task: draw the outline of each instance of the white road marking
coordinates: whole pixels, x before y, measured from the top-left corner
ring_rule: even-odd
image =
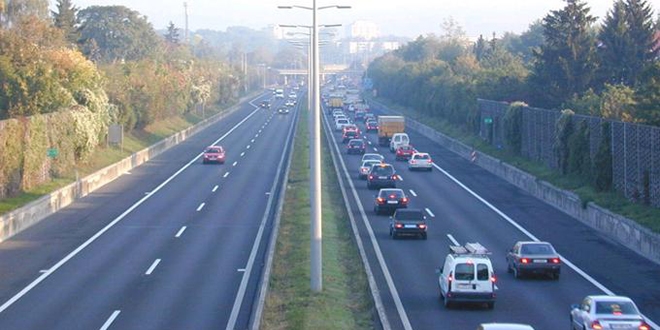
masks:
[[[156,259],[148,269],[145,274],[146,275],[151,275],[155,269],[161,261],[161,259]]]
[[[250,149],[251,146],[249,145],[247,145],[246,149]]]
[[[198,207],[196,211],[198,212],[202,210],[205,205],[205,203],[201,203]]]
[[[51,270],[41,270],[38,272],[42,273],[46,273],[50,271]]]
[[[435,217],[435,216],[431,211],[429,208],[425,208],[425,210],[431,217]]]
[[[238,162],[236,160],[232,165],[234,168],[236,166]]]
[[[101,330],[107,330],[112,324],[121,312],[120,310],[115,310],[102,326],[100,329]]]
[[[261,133],[262,131],[262,129],[261,129],[257,132]],[[263,128],[263,127],[262,126],[262,128]]]
[[[240,269],[237,269],[238,272],[244,272],[247,270],[243,268]]]
[[[254,143],[255,141],[255,139],[253,139],[252,138],[251,143]]]
[[[256,134],[255,138],[256,136],[258,139],[259,135],[260,134]]]
[[[186,226],[183,226],[177,233],[175,236],[177,238],[181,237],[181,236],[183,233],[187,228]]]
[[[223,176],[223,178],[226,178],[229,174],[229,172],[226,172]]]
[[[150,193],[152,192],[146,192],[143,194],[148,195],[152,194]]]
[[[0,306],[0,314],[24,296],[61,267],[87,247],[115,225],[121,221],[154,194],[160,190],[181,173],[197,161],[204,154],[201,152],[171,176],[160,184],[150,193],[134,204],[103,228],[62,259],[52,267],[50,272],[44,273],[29,284],[7,301]],[[260,110],[256,109],[243,119],[212,144],[216,144],[223,140],[249,119]]]
[[[373,147],[374,151],[378,151],[378,148],[374,147],[374,149]]]
[[[123,174],[131,175],[133,174],[129,171],[128,171]]]
[[[447,236],[454,246],[461,246],[457,240],[450,234],[447,234]]]
[[[267,196],[271,194],[270,192],[267,192],[265,193]]]
[[[245,152],[242,152],[240,155],[240,157],[243,157],[245,154]]]
[[[399,180],[403,182],[404,181],[402,176],[397,174],[398,181]]]
[[[474,197],[496,213],[529,238],[534,241],[540,241],[539,239],[500,210],[488,202],[446,171],[434,163],[433,166],[450,179]],[[559,255],[563,262],[586,280],[608,295],[616,295],[615,293],[596,280],[563,256]],[[649,317],[643,316],[653,328],[660,329],[660,327],[648,318]]]
[[[412,196],[417,197],[417,195],[414,190],[411,189],[409,190]]]
[[[367,142],[370,146],[372,143],[371,141],[367,141]]]
[[[212,192],[216,192],[218,190],[219,186],[217,185],[213,187],[215,188],[212,189]]]

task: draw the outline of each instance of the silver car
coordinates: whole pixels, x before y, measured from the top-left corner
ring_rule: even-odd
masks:
[[[417,152],[412,154],[412,155],[408,161],[408,169],[412,171],[413,170],[421,169],[429,171],[432,171],[433,166],[433,162],[431,156],[427,153],[419,153]]]
[[[622,296],[595,295],[585,297],[582,303],[572,305],[570,315],[571,329],[597,329],[652,330],[651,326],[646,322],[636,306],[630,298]]]
[[[384,161],[384,156],[380,154],[376,153],[365,153],[362,157],[361,161],[363,162],[367,160],[377,160],[381,162]]]
[[[370,172],[373,165],[380,164],[381,162],[380,160],[370,159],[363,161],[358,171],[358,177],[361,179],[366,179]]]

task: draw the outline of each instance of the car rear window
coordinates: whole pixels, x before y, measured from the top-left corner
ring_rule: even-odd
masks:
[[[377,175],[392,175],[394,172],[393,168],[390,166],[374,166],[374,167],[371,172]]]
[[[487,265],[488,264],[481,264],[481,263],[477,265],[477,280],[489,280],[489,269]]]
[[[454,276],[456,280],[473,280],[474,278],[474,264],[468,263],[460,263],[455,265],[455,272]]]
[[[625,314],[632,315],[639,314],[635,307],[631,302],[622,301],[618,302],[608,301],[610,302],[596,302],[596,314],[627,315]]]
[[[546,254],[554,254],[555,252],[552,247],[548,244],[524,244],[521,248],[521,254],[528,254],[530,255],[537,254],[541,255]]]
[[[396,214],[395,215],[396,219],[401,220],[423,220],[424,215],[421,211],[413,210],[397,210]]]
[[[381,190],[380,193],[380,197],[386,197],[393,196],[393,198],[402,198],[403,196],[403,192],[400,190]]]

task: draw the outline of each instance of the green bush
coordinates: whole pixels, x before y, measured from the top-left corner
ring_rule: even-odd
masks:
[[[515,102],[510,104],[506,111],[503,119],[504,129],[504,136],[507,146],[517,155],[521,155],[522,141],[522,108],[528,106],[522,102]]]
[[[611,126],[609,122],[605,121],[601,124],[602,135],[599,147],[594,159],[593,167],[594,177],[594,186],[597,192],[601,192],[610,191],[612,187],[613,174],[612,167],[611,133]]]
[[[568,160],[570,151],[569,146],[569,139],[572,134],[574,129],[572,120],[574,113],[571,109],[566,109],[561,111],[561,114],[557,121],[555,126],[556,134],[556,138],[553,144],[553,148],[557,161],[557,168],[561,174],[568,174]]]

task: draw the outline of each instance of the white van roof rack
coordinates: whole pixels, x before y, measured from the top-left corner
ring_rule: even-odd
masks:
[[[475,242],[476,243],[466,243],[465,246],[449,246],[450,253],[460,255],[466,254],[479,255],[489,255],[492,253],[479,243]]]

